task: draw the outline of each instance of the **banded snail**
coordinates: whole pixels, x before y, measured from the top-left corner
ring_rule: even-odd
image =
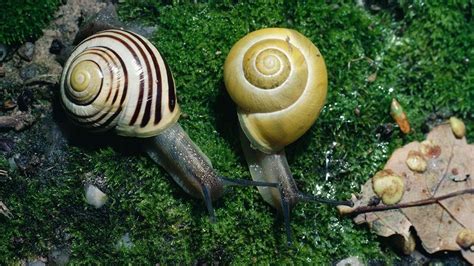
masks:
[[[193,142],[177,122],[180,115],[180,108],[177,102],[174,79],[167,63],[157,50],[148,40],[133,32],[111,29],[94,34],[82,41],[74,50],[65,64],[61,79],[61,101],[68,117],[77,125],[96,131],[114,130],[118,135],[145,138],[140,142],[150,157],[167,171],[181,188],[191,196],[204,199],[212,221],[215,219],[212,201],[222,196],[225,185],[249,186],[267,186],[278,187],[274,183],[231,179],[217,175],[210,161]]]
[[[259,191],[264,200],[274,207],[282,211],[286,221],[287,234],[290,235],[289,224],[289,211],[299,201],[318,201],[334,204],[351,204],[347,202],[339,202],[321,199],[299,192],[289,168],[284,150],[285,146],[293,142],[300,137],[311,127],[318,117],[326,99],[327,87],[327,73],[323,57],[314,44],[301,34],[294,30],[279,28],[269,28],[252,32],[241,39],[232,47],[226,59],[224,69],[224,80],[228,93],[237,106],[238,117],[242,131],[241,140],[244,152],[253,180],[258,181],[263,181],[281,184],[284,197],[279,196],[280,192],[268,187],[258,187]],[[281,210],[281,206],[289,207]],[[281,200],[287,201],[282,205]]]

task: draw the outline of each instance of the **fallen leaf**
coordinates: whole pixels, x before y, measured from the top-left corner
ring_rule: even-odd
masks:
[[[359,207],[370,208],[369,203],[375,194],[372,187],[372,181],[368,180],[362,187],[361,196],[353,200],[355,213],[359,213],[353,220],[358,224],[367,223],[376,234],[386,237],[394,235],[400,235],[408,245],[403,248],[409,252],[414,250],[408,246],[413,229],[420,239],[425,250],[430,253],[447,250],[452,251],[461,251],[465,259],[474,264],[474,247],[462,248],[456,241],[458,234],[463,230],[467,229],[474,230],[474,196],[471,192],[474,188],[474,145],[469,145],[464,137],[457,139],[448,123],[437,127],[428,134],[426,141],[410,143],[395,151],[385,165],[384,170],[390,170],[402,177],[405,184],[405,191],[402,198],[397,207],[389,210],[380,210],[361,213],[357,211]],[[411,169],[407,163],[408,155],[415,152],[422,154],[427,164],[426,169],[416,171]],[[422,201],[426,204],[408,207],[402,205]],[[432,200],[453,193],[457,194],[448,198]],[[388,207],[380,203],[377,207]],[[470,191],[461,194],[464,191]]]

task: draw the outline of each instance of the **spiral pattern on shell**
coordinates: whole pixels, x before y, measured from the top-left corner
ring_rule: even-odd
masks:
[[[61,102],[69,117],[80,126],[97,130],[115,129],[119,135],[141,137],[148,137],[156,135],[177,121],[180,114],[180,109],[176,100],[174,80],[168,66],[156,48],[145,38],[135,33],[119,30],[106,30],[93,35],[81,42],[74,50],[64,67],[61,79]]]
[[[324,59],[314,44],[301,34],[293,30],[280,28],[269,28],[260,30],[250,33],[237,42],[232,48],[226,60],[224,68],[224,80],[229,94],[238,107],[238,114],[241,127],[253,146],[266,153],[270,153],[280,150],[285,146],[294,141],[306,132],[316,120],[324,104],[327,91],[327,74]]]

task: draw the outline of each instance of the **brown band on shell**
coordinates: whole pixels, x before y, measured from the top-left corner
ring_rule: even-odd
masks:
[[[170,69],[169,66],[164,58],[163,59],[166,70],[168,82],[169,90],[168,96],[169,98],[168,105],[170,112],[173,112],[176,104],[176,96],[174,80]]]

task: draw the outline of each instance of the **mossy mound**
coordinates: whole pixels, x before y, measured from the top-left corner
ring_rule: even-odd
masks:
[[[286,27],[296,29],[314,42],[325,58],[329,75],[329,91],[327,103],[315,125],[299,140],[287,148],[289,163],[301,191],[344,200],[382,167],[393,150],[403,144],[423,137],[424,130],[434,121],[456,115],[466,122],[469,142],[474,141],[474,91],[472,59],[474,54],[472,4],[466,1],[455,4],[434,3],[394,4],[373,8],[341,3],[305,3],[298,1],[274,1],[270,3],[208,3],[160,4],[149,1],[120,1],[119,10],[123,19],[140,19],[144,23],[157,26],[158,30],[152,40],[166,59],[174,73],[179,101],[185,115],[180,122],[191,137],[209,157],[220,174],[234,178],[249,179],[250,175],[241,151],[235,108],[224,89],[222,68],[227,54],[234,43],[250,31],[266,27]],[[261,198],[255,188],[231,188],[216,205],[217,223],[210,223],[204,203],[186,196],[163,170],[134,148],[133,140],[85,133],[73,128],[62,167],[50,174],[44,169],[40,175],[15,171],[0,187],[0,199],[16,214],[12,220],[0,216],[0,260],[9,262],[30,256],[46,255],[53,247],[64,246],[71,250],[71,262],[88,264],[105,263],[179,263],[219,262],[227,264],[269,263],[326,264],[350,256],[390,263],[396,258],[395,253],[382,245],[366,228],[354,225],[351,219],[340,217],[335,208],[308,203],[297,205],[292,214],[293,246],[287,247],[282,220]],[[29,137],[10,154],[0,156],[0,168],[8,168],[7,158],[15,154],[32,154],[27,145],[39,142],[48,143],[34,134],[41,134],[41,124],[51,121],[69,129],[60,114],[52,120],[43,119],[30,130],[20,133]],[[397,127],[390,129],[389,107],[392,98],[397,98],[406,111],[414,131],[405,136]],[[100,210],[93,209],[84,202],[83,182],[97,182],[109,197],[109,202]],[[126,232],[130,237],[132,245],[117,245]],[[39,148],[38,153],[45,154],[45,150]]]
[[[61,2],[60,0],[18,0],[12,1],[10,0],[0,1],[0,43],[9,44],[20,43],[26,40],[38,37],[41,33],[41,31],[47,24],[52,17],[54,12]]]

